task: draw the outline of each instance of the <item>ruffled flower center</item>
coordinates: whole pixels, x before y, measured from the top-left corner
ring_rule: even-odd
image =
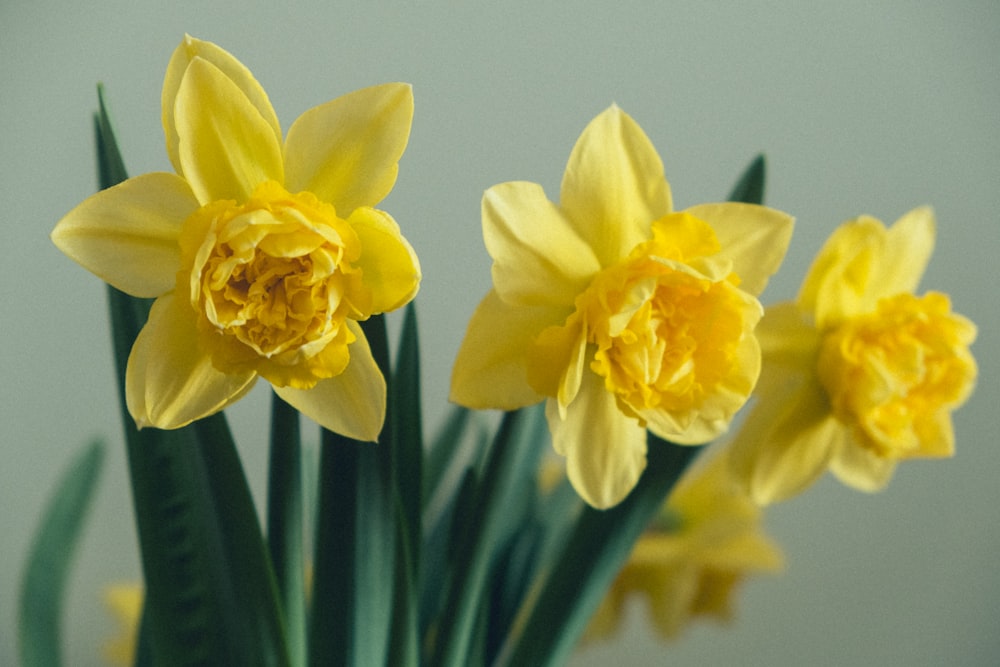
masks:
[[[354,265],[361,252],[360,242],[353,228],[337,215],[333,206],[319,201],[310,193],[291,194],[274,181],[261,184],[247,202],[217,201],[202,207],[185,222],[180,245],[187,261],[178,277],[178,290],[188,290],[215,365],[222,371],[253,369],[277,386],[312,387],[321,379],[341,373],[349,360],[348,345],[356,339],[347,326],[347,319],[364,319],[370,312],[371,296],[361,282],[361,270]]]
[[[922,297],[904,294],[880,300],[874,312],[845,321],[824,336],[818,360],[818,375],[829,396],[835,416],[850,427],[857,441],[880,456],[893,459],[921,456],[940,456],[950,454],[951,431],[949,413],[971,393],[976,375],[976,365],[968,348],[975,336],[975,327],[967,320],[951,312],[949,298],[944,294],[932,292]]]
[[[741,395],[719,410],[719,419],[726,419],[742,404],[756,379],[756,369],[743,368],[742,347],[761,314],[760,303],[737,287],[738,280],[729,263],[715,257],[720,247],[711,225],[687,214],[671,214],[653,223],[653,238],[637,246],[626,259],[599,272],[576,300],[576,309],[563,326],[546,329],[536,342],[542,352],[564,346],[566,338],[581,334],[587,347],[591,369],[604,379],[606,389],[614,394],[622,411],[667,438],[684,431],[705,404],[729,392],[723,385],[739,386]],[[529,379],[540,392],[547,388],[542,370],[535,370]],[[734,382],[733,377],[745,375],[754,376]],[[544,360],[537,365],[544,370]]]

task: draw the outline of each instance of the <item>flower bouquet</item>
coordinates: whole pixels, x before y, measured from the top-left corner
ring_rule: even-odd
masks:
[[[415,109],[410,85],[389,83],[359,90],[306,111],[284,133],[264,89],[238,60],[217,45],[186,36],[169,60],[162,93],[162,119],[172,171],[128,177],[102,94],[95,122],[101,190],[58,221],[51,238],[65,254],[106,282],[144,580],[135,643],[122,659],[135,665],[562,665],[582,637],[599,638],[616,628],[625,596],[641,590],[662,635],[675,636],[693,614],[729,615],[734,587],[749,573],[777,570],[782,554],[759,527],[764,506],[802,492],[827,470],[849,485],[869,492],[883,488],[902,459],[949,456],[955,447],[950,415],[971,393],[977,370],[969,349],[977,330],[940,293],[914,294],[934,246],[934,214],[918,207],[889,228],[866,215],[843,224],[820,251],[795,301],[764,308],[758,299],[792,239],[793,217],[764,206],[765,161],[754,159],[725,201],[675,211],[661,160],[637,122],[614,104],[587,124],[570,154],[557,201],[530,182],[504,182],[485,191],[481,214],[494,285],[473,314],[453,368],[450,416],[430,440],[423,437],[416,296],[422,276],[418,259],[393,216],[377,207],[395,183]],[[20,649],[24,665],[60,665],[59,604],[71,554],[99,468],[102,448],[95,443],[71,467],[40,527],[22,589]],[[273,387],[266,515],[258,517],[223,411],[261,380]],[[397,310],[402,318],[399,340],[389,340],[384,317]],[[726,433],[753,394],[754,407],[732,438]]]

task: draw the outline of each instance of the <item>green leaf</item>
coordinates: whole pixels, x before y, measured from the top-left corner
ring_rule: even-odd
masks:
[[[109,287],[108,291],[121,408],[125,430],[130,475],[146,588],[143,628],[154,664],[180,665],[289,665],[276,586],[247,483],[224,416],[220,413],[180,430],[166,431],[150,428],[137,431],[125,405],[124,380],[128,353],[147,316],[150,302],[133,298]],[[101,185],[107,187],[127,177],[102,96],[96,124]]]
[[[766,173],[766,163],[764,154],[759,154],[750,164],[743,173],[728,197],[729,201],[753,204],[763,204],[764,200]]]
[[[611,583],[626,561],[634,544],[661,506],[673,485],[700,448],[674,445],[663,441],[650,434],[647,466],[638,484],[624,501],[611,509],[601,511],[585,506],[576,522],[559,556],[542,582],[540,592],[519,615],[517,625],[523,633],[510,637],[496,664],[516,666],[525,665],[539,666],[564,664]]]
[[[93,442],[75,458],[61,480],[44,513],[29,554],[21,589],[19,609],[19,643],[21,664],[25,667],[56,667],[62,664],[61,646],[62,604],[70,568],[103,462],[104,450],[102,442]]]
[[[294,666],[305,665],[307,647],[306,639],[305,564],[303,523],[304,497],[299,412],[272,392],[270,451],[268,474],[267,534],[269,551],[282,603],[290,660]]]
[[[309,662],[314,666],[339,665],[381,665],[386,663],[393,610],[393,584],[395,579],[399,529],[396,523],[398,512],[392,484],[393,417],[391,401],[378,443],[359,442],[324,429],[321,434],[320,483],[314,565],[313,599],[324,603],[314,605],[311,612]],[[386,378],[388,396],[393,396],[385,322],[383,316],[374,316],[361,323],[376,362]]]
[[[417,581],[421,558],[423,435],[418,332],[415,306],[412,301],[406,306],[394,376],[390,386],[389,413],[393,420],[390,466],[398,531],[395,567],[393,614],[388,665],[417,665],[419,660],[418,621],[419,595]]]
[[[513,526],[517,525],[526,508],[525,488],[535,485],[535,471],[542,450],[541,443],[535,435],[534,420],[539,418],[539,405],[534,408],[507,413],[501,422],[470,505],[455,508],[455,512],[461,514],[462,530],[458,532],[453,547],[447,550],[457,558],[447,586],[444,606],[437,624],[431,664],[452,667],[480,662],[471,654],[477,646],[485,646],[485,641],[476,642],[477,620],[482,612],[486,594],[490,589],[490,575],[496,565],[496,555],[506,548]]]

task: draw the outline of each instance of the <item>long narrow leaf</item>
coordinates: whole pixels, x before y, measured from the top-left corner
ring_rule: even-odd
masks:
[[[432,664],[444,667],[454,667],[479,662],[469,655],[476,646],[485,647],[486,641],[475,642],[477,621],[481,621],[480,613],[485,613],[483,602],[496,554],[505,547],[512,521],[516,522],[517,510],[524,511],[524,485],[535,484],[534,473],[542,447],[530,428],[534,416],[527,409],[506,414],[497,433],[473,501],[470,507],[458,507],[455,511],[465,514],[462,521],[464,528],[452,550],[460,558],[448,584],[445,606],[441,614],[434,643]]]
[[[763,204],[764,198],[766,178],[766,163],[764,154],[759,154],[748,166],[730,193],[728,199],[730,201],[754,204]]]
[[[130,475],[146,585],[144,625],[154,663],[176,665],[288,665],[288,660],[275,584],[249,490],[223,415],[219,414],[182,430],[164,431],[151,428],[137,431],[127,411],[124,396],[124,377],[128,353],[148,313],[149,303],[108,288],[120,400],[125,429]],[[126,176],[102,96],[97,125],[100,186],[108,188]]]
[[[329,665],[362,666],[386,664],[393,603],[393,585],[396,568],[397,513],[392,486],[392,456],[393,420],[390,401],[383,430],[377,444],[358,442],[325,430],[321,434],[320,481],[314,564],[313,606],[310,619],[309,664],[317,667]],[[361,323],[374,357],[386,379],[388,395],[392,395],[387,336],[383,316],[375,316]]]
[[[518,619],[516,625],[520,632],[512,635],[496,664],[515,666],[525,665],[542,666],[564,664],[611,583],[626,561],[633,546],[661,505],[675,482],[699,448],[673,445],[650,435],[647,466],[638,484],[623,502],[611,509],[602,511],[587,507],[582,512],[561,554],[543,582],[539,594]]]
[[[23,667],[56,667],[62,664],[62,604],[72,561],[102,466],[104,452],[103,443],[94,442],[75,458],[62,478],[44,513],[29,554],[20,596],[19,635],[20,660]]]
[[[305,563],[304,559],[302,454],[299,412],[272,393],[270,452],[268,479],[267,535],[269,551],[282,602],[290,660],[297,667],[305,664],[306,652]]]

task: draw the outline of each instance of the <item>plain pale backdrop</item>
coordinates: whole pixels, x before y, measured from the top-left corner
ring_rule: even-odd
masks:
[[[585,123],[614,101],[639,121],[662,155],[678,208],[723,198],[749,159],[762,150],[769,157],[768,203],[799,218],[789,257],[763,299],[767,303],[792,297],[815,251],[839,222],[865,212],[890,222],[917,205],[932,204],[938,216],[938,247],[922,286],[951,293],[956,310],[978,322],[979,391],[957,416],[958,454],[952,461],[904,464],[887,492],[870,497],[827,482],[766,514],[768,530],[786,551],[787,569],[781,576],[754,579],[743,589],[733,624],[698,623],[678,642],[666,646],[653,638],[638,606],[620,640],[581,650],[572,665],[993,665],[1000,659],[1000,482],[997,283],[1000,189],[1000,5],[995,0],[681,3],[403,2],[348,5],[336,2],[61,2],[6,0],[0,6],[0,223],[3,235],[0,448],[0,665],[15,665],[15,601],[24,559],[39,512],[64,464],[91,436],[105,436],[109,444],[105,474],[72,578],[66,635],[70,665],[100,665],[98,645],[114,628],[99,600],[104,583],[140,576],[114,389],[103,284],[57,252],[47,237],[57,220],[96,188],[91,123],[96,81],[104,81],[130,174],[168,169],[159,117],[160,86],[168,57],[185,32],[222,44],[250,67],[269,94],[285,129],[304,110],[354,89],[395,79],[413,83],[417,113],[398,183],[383,207],[395,216],[420,256],[425,275],[419,299],[428,424],[433,425],[445,411],[449,369],[469,315],[489,286],[489,262],[480,235],[479,202],[483,189],[505,180],[536,180],[555,198],[566,159]],[[264,483],[267,388],[265,383],[229,413],[258,499]]]

